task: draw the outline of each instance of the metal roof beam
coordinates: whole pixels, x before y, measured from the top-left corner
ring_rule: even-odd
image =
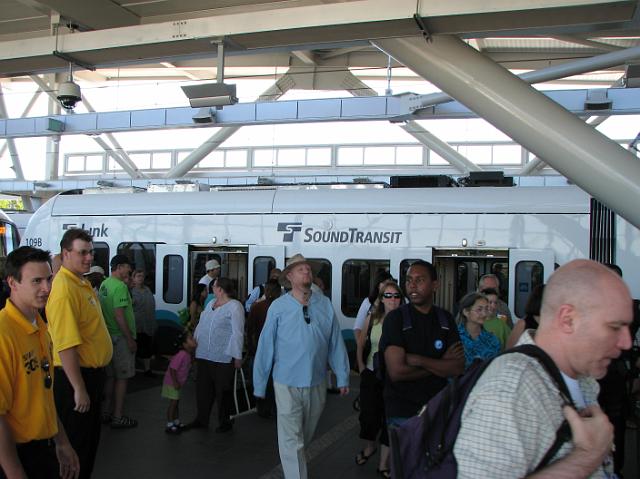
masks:
[[[479,116],[457,101],[421,109],[414,113],[412,109],[415,95],[405,94],[394,96],[387,96],[246,103],[227,106],[216,112],[214,122],[202,125],[193,123],[193,117],[197,110],[189,107],[162,108],[156,109],[89,113],[70,115],[58,115],[0,120],[0,138],[12,138],[46,136],[57,134],[84,134],[93,135],[114,132],[210,127],[345,121],[390,121],[394,122],[448,118],[475,118]],[[591,110],[587,109],[589,90],[556,90],[541,93],[578,116],[640,114],[640,88],[612,88],[605,91],[612,104],[609,110]],[[64,131],[56,132],[48,129],[50,118],[64,124]]]
[[[432,33],[480,36],[513,30],[525,30],[540,35],[572,27],[589,32],[631,21],[636,5],[635,1],[621,0],[495,0],[488,2],[473,0],[459,0],[455,2],[419,2],[416,10],[416,0],[362,0],[334,3],[329,7],[323,4],[264,10],[258,15],[254,12],[236,13],[59,35],[57,49],[83,63],[96,66],[118,65],[152,59],[162,60],[195,56],[212,57],[211,39],[225,38],[233,46],[227,53],[269,48],[310,49],[328,44],[414,35],[418,32],[413,16],[418,13]],[[0,76],[13,76],[58,70],[66,67],[65,62],[53,54],[57,38],[48,36],[1,42],[0,47]]]

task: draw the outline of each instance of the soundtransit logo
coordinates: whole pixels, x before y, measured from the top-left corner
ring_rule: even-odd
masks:
[[[295,232],[300,232],[302,228],[302,222],[296,222],[290,223],[286,222],[282,222],[278,224],[277,232],[285,232],[283,236],[283,242],[293,242],[293,237]]]
[[[333,231],[329,231],[315,230],[311,227],[303,229],[302,222],[282,222],[278,224],[277,232],[284,232],[283,238],[283,242],[293,242],[294,234],[300,231],[304,236],[302,241],[305,243],[329,243],[374,244],[398,244],[402,235],[402,231],[363,231],[356,228],[349,228],[345,230]]]

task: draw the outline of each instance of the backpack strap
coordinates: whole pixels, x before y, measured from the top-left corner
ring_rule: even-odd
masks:
[[[527,344],[521,345],[507,351],[503,354],[518,352],[525,354],[538,360],[548,374],[553,380],[560,392],[564,405],[568,405],[576,409],[567,386],[561,373],[554,361],[550,358],[548,354],[536,345]],[[546,467],[555,456],[564,443],[570,440],[572,436],[570,427],[566,418],[556,432],[555,440],[543,458],[534,470],[536,472]]]
[[[404,332],[413,328],[410,305],[408,304],[404,304],[399,307],[401,311],[403,320],[402,325],[402,331]]]

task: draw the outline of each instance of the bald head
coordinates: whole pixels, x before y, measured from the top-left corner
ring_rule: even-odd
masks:
[[[620,277],[602,264],[589,260],[580,259],[569,262],[555,271],[549,280],[544,293],[541,310],[541,322],[553,317],[556,311],[564,304],[570,304],[580,311],[590,311],[615,298],[631,305],[631,298],[627,287]]]
[[[603,265],[589,260],[574,260],[558,269],[550,278],[544,290],[539,328],[535,336],[535,342],[551,356],[562,371],[571,377],[588,376],[599,378],[603,377],[611,360],[619,356],[623,349],[628,349],[631,345],[629,326],[632,320],[632,301],[627,287],[620,277]]]

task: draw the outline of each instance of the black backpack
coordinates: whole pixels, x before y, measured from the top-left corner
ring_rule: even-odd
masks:
[[[474,362],[468,371],[453,380],[441,391],[429,401],[418,415],[411,418],[401,426],[388,428],[392,454],[392,476],[396,479],[430,479],[453,478],[457,477],[457,465],[453,451],[455,443],[461,424],[461,417],[467,399],[475,384],[494,358],[486,360]],[[541,349],[534,345],[521,345],[500,354],[523,353],[538,360],[557,385],[566,404],[573,405],[570,394],[558,368],[550,357]],[[571,439],[571,432],[566,419],[556,433],[556,439],[536,468],[535,472],[547,465],[565,442]]]

